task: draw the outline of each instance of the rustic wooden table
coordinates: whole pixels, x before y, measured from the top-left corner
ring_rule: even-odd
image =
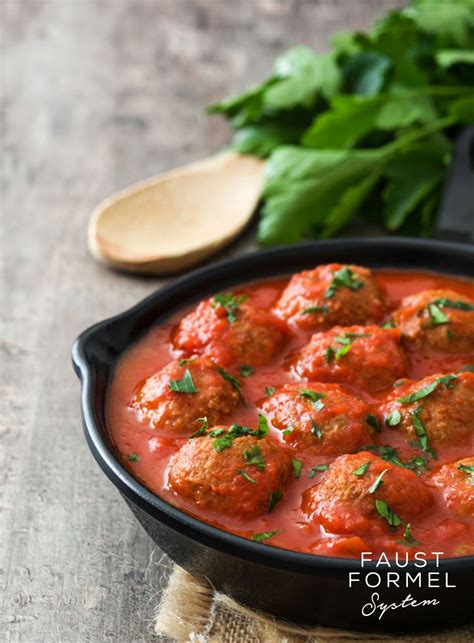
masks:
[[[2,311],[0,341],[1,383],[1,503],[2,641],[121,641],[152,641],[152,617],[171,564],[142,531],[119,496],[93,461],[83,440],[79,412],[79,386],[71,369],[69,353],[73,338],[91,323],[121,311],[158,287],[162,281],[112,273],[93,262],[86,249],[85,232],[89,212],[100,199],[127,184],[204,155],[218,148],[229,137],[225,124],[202,114],[205,104],[263,78],[275,56],[291,44],[306,42],[321,50],[327,47],[329,33],[344,28],[363,28],[386,9],[401,3],[394,0],[242,0],[233,3],[222,0],[0,0],[2,37],[3,168],[2,175]],[[230,251],[235,252],[251,246],[249,236]]]

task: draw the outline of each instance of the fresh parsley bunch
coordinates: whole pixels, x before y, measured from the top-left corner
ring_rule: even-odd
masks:
[[[466,124],[474,123],[474,0],[415,0],[406,9],[389,13],[374,25],[369,33],[355,32],[335,35],[331,53],[318,54],[305,45],[296,46],[275,61],[273,74],[259,86],[210,106],[208,112],[221,114],[229,120],[235,132],[233,145],[239,152],[268,158],[258,238],[262,246],[291,243],[307,237],[327,238],[337,233],[358,214],[368,221],[382,223],[388,230],[428,236],[432,229],[455,137]]]

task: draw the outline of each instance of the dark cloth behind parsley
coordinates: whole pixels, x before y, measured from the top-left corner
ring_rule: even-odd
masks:
[[[276,60],[272,75],[259,86],[210,106],[208,112],[221,114],[230,121],[235,132],[234,147],[240,152],[268,158],[258,238],[261,245],[279,245],[310,237],[325,238],[335,235],[358,214],[391,230],[409,234],[430,235],[440,199],[441,188],[450,161],[454,137],[463,126],[474,122],[474,13],[472,0],[415,0],[405,9],[388,13],[367,33],[346,33],[333,36],[331,53],[318,54],[305,45],[296,46]]]

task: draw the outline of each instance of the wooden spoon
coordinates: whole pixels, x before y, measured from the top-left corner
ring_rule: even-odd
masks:
[[[89,224],[88,239],[89,248],[94,257],[109,265],[129,271],[161,274],[182,270],[212,254],[235,238],[251,218],[261,194],[263,183],[263,161],[255,157],[226,153],[176,169],[133,186],[109,198],[100,204],[93,213]]]

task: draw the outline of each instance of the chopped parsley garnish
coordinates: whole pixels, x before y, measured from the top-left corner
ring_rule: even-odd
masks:
[[[399,458],[397,449],[390,446],[367,445],[360,450],[365,451],[370,451],[378,454],[383,459],[395,465],[412,470],[418,475],[419,475],[422,469],[427,469],[427,460],[419,456],[415,456],[405,463]]]
[[[188,393],[196,393],[197,391],[190,372],[187,368],[182,379],[176,380],[169,380],[169,389],[175,392],[190,394]]]
[[[238,473],[246,480],[251,483],[255,484],[257,482],[252,477],[243,470],[242,469],[238,469],[237,472]]]
[[[318,472],[324,472],[328,470],[330,465],[328,464],[320,464],[322,465],[317,465],[311,468],[311,469],[308,473],[307,477],[310,479],[314,478]]]
[[[289,425],[287,428],[282,431],[282,435],[285,436],[290,434],[293,432],[294,428],[292,425]]]
[[[269,428],[267,418],[261,414],[259,414],[258,419],[258,427],[256,432],[255,433],[256,437],[260,438],[264,437],[269,434]]]
[[[457,309],[470,312],[474,311],[474,304],[472,304],[458,300],[452,300],[445,298],[441,298],[434,301],[437,306],[446,308]]]
[[[470,476],[470,481],[469,479],[470,484],[474,486],[474,465],[469,465],[462,464],[458,465],[457,469],[462,472],[469,476]]]
[[[446,331],[446,335],[448,340],[454,340],[455,336],[455,335],[452,330],[448,328]]]
[[[280,531],[278,530],[274,530],[272,531],[265,532],[259,533],[254,533],[252,536],[252,540],[256,541],[257,542],[261,542],[267,540],[280,533]]]
[[[379,421],[375,415],[371,414],[368,414],[365,419],[366,423],[370,426],[377,432],[381,432],[381,427]]]
[[[192,360],[188,358],[182,358],[184,359],[179,359],[178,363],[181,367],[187,364]]]
[[[335,339],[335,341],[343,345],[350,345],[351,343],[351,339],[347,336],[337,336]]]
[[[236,297],[233,293],[222,294],[224,293],[220,293],[215,295],[213,299],[213,306],[215,307],[219,305],[223,307],[226,310],[229,323],[235,323],[237,320],[237,315],[240,310],[240,305],[246,301],[249,295],[244,294]]]
[[[135,452],[133,452],[129,454],[128,459],[131,462],[135,462],[140,460],[140,456]]]
[[[194,438],[199,437],[205,434],[208,428],[208,420],[206,416],[202,417],[195,420],[196,422],[200,422],[201,424],[200,428],[193,433],[189,436],[189,440]]]
[[[356,279],[354,272],[348,267],[344,267],[333,274],[333,279],[331,284],[324,296],[329,299],[333,297],[338,288],[345,287],[351,290],[356,291],[364,286],[364,282]]]
[[[306,398],[315,403],[322,398],[326,397],[325,396],[324,394],[316,392],[312,390],[304,388],[299,388],[298,391],[301,397]]]
[[[421,543],[415,539],[412,535],[411,530],[412,528],[410,523],[407,523],[404,530],[403,534],[403,538],[399,540],[397,540],[397,543],[400,544],[410,546],[416,545]]]
[[[399,526],[402,522],[398,515],[395,514],[386,502],[382,500],[376,499],[375,502],[375,507],[378,513],[381,517],[385,519],[391,528],[395,528]]]
[[[383,478],[386,473],[387,473],[388,469],[384,469],[377,477],[373,483],[368,490],[368,493],[371,494],[375,493],[375,492],[383,482]]]
[[[328,364],[329,364],[334,360],[336,353],[332,346],[328,346],[325,351],[324,354],[325,359]]]
[[[438,305],[434,303],[430,303],[428,306],[428,310],[430,318],[430,325],[442,325],[450,322],[449,316],[448,318]]]
[[[370,337],[371,335],[371,333],[357,333],[347,332],[343,334],[346,339],[354,339],[364,337]]]
[[[224,379],[230,383],[237,392],[242,399],[241,383],[239,379],[233,376],[229,373],[221,366],[217,366],[217,371]]]
[[[251,366],[247,365],[240,365],[239,367],[239,371],[242,376],[242,377],[246,377],[250,376],[253,372],[254,370]]]
[[[214,429],[210,431],[209,435],[212,437],[219,437],[225,434],[226,429],[222,427],[220,428]]]
[[[404,384],[406,380],[402,378],[394,382],[393,386],[395,387],[399,387],[403,385]]]
[[[259,446],[256,445],[252,447],[244,450],[243,453],[244,460],[247,465],[255,466],[262,471],[265,469],[265,461],[263,455]]]
[[[298,479],[300,478],[302,470],[303,462],[295,458],[292,458],[292,464],[295,478]]]
[[[381,328],[388,329],[394,328],[396,327],[394,322],[391,320],[389,320],[387,321],[381,325]]]
[[[269,397],[275,393],[276,389],[275,387],[265,387],[265,395]]]
[[[371,461],[368,461],[354,470],[352,473],[357,476],[364,476],[371,464]]]
[[[385,417],[385,423],[389,426],[397,426],[401,421],[401,414],[399,410],[394,410],[391,414]]]
[[[466,364],[460,369],[459,373],[464,372],[469,372],[474,373],[474,364]]]
[[[216,438],[213,442],[213,448],[219,453],[220,453],[227,448],[231,447],[233,443],[233,437],[230,435],[226,435],[220,438]]]
[[[426,397],[435,391],[435,390],[439,385],[443,385],[447,388],[451,389],[454,385],[454,381],[458,380],[456,375],[448,375],[440,377],[434,380],[429,384],[421,389],[407,396],[398,399],[397,401],[404,404],[412,403]]]
[[[340,359],[344,356],[351,350],[352,346],[353,345],[349,344],[342,347],[337,350],[335,356],[336,360]]]
[[[234,439],[247,435],[252,435],[260,438],[259,429],[254,430],[249,427],[247,427],[234,423],[227,430],[227,434],[225,428],[220,428],[212,430],[209,434],[210,436],[215,438],[213,444],[214,449],[219,453],[223,451],[223,450],[232,446]]]
[[[301,311],[301,314],[308,314],[321,313],[325,316],[327,314],[329,310],[327,306],[325,305],[321,305],[323,306],[311,306],[306,308]]]
[[[410,411],[411,420],[415,433],[419,440],[419,444],[423,451],[430,454],[433,458],[437,458],[435,451],[429,447],[429,442],[428,435],[426,432],[425,426],[419,416],[420,412],[422,411],[422,407],[418,406],[414,411]]]
[[[310,432],[320,440],[324,439],[323,438],[323,433],[321,429],[317,423],[311,417],[311,423],[312,427],[310,431]]]
[[[282,496],[282,492],[279,490],[275,490],[270,494],[269,501],[269,512],[272,512],[280,500]]]

